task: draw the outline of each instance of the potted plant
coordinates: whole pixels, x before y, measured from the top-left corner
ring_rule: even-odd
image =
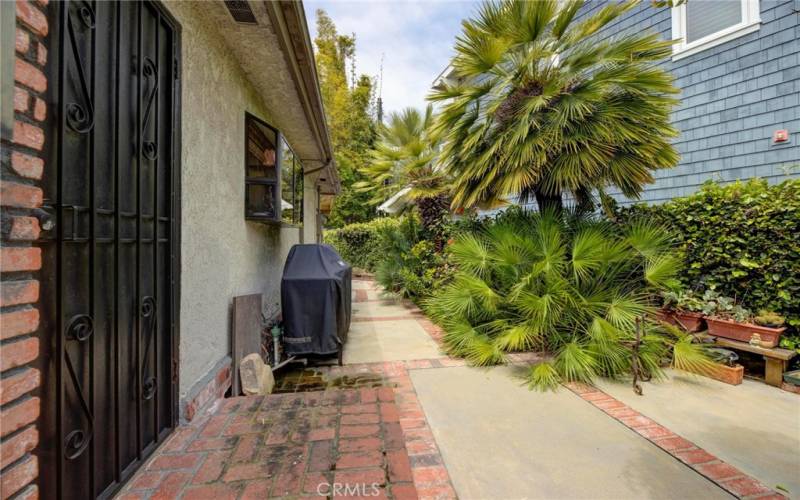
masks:
[[[704,304],[691,290],[687,291],[681,291],[674,292],[666,292],[662,294],[664,300],[662,308],[656,312],[656,316],[661,320],[680,327],[686,331],[691,332],[697,332],[701,330],[703,326],[703,316],[701,312]]]
[[[707,316],[706,321],[710,335],[745,342],[762,347],[769,348],[777,346],[781,335],[786,328],[783,326],[784,318],[774,312],[761,310],[756,317],[747,309],[736,303],[733,298],[721,296],[712,291],[707,291],[704,296],[706,303],[703,309]]]

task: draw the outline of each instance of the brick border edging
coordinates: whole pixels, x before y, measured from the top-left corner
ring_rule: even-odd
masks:
[[[771,499],[783,499],[787,497],[774,490],[684,438],[611,396],[595,387],[574,383],[566,383],[566,387],[579,397],[646,439],[699,474],[738,498],[766,500]]]

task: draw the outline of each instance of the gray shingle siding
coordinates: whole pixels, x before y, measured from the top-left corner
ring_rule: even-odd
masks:
[[[760,0],[761,25],[759,30],[676,61],[669,60],[663,63],[676,78],[676,86],[681,89],[681,103],[673,113],[673,122],[681,133],[674,143],[681,156],[680,163],[673,169],[656,172],[656,182],[645,190],[641,200],[656,203],[693,193],[705,180],[713,179],[724,183],[754,177],[766,178],[771,182],[779,182],[789,177],[800,177],[800,12],[800,0]],[[632,30],[653,30],[666,39],[672,39],[671,9],[653,7],[650,1],[644,0],[636,7],[603,29],[598,35],[602,40]],[[787,129],[790,134],[790,144],[772,145],[772,133],[779,129]],[[596,0],[587,2],[579,16],[586,16],[598,10],[610,0]],[[623,203],[630,202],[617,193],[612,192]]]

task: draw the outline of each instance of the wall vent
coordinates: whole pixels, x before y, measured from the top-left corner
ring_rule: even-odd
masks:
[[[257,24],[257,21],[249,5],[248,1],[244,0],[225,0],[225,5],[236,22],[244,24]]]

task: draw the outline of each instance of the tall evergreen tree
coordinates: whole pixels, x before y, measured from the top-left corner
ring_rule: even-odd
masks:
[[[355,222],[363,222],[375,216],[375,210],[368,202],[369,196],[354,189],[352,185],[364,179],[358,169],[368,161],[369,153],[375,139],[375,123],[372,116],[373,84],[369,76],[363,75],[348,83],[347,72],[348,64],[352,64],[355,53],[355,36],[340,35],[331,18],[321,8],[317,13],[316,59],[321,91],[336,161],[342,185],[342,192],[336,197],[328,222],[329,227],[336,227]]]

